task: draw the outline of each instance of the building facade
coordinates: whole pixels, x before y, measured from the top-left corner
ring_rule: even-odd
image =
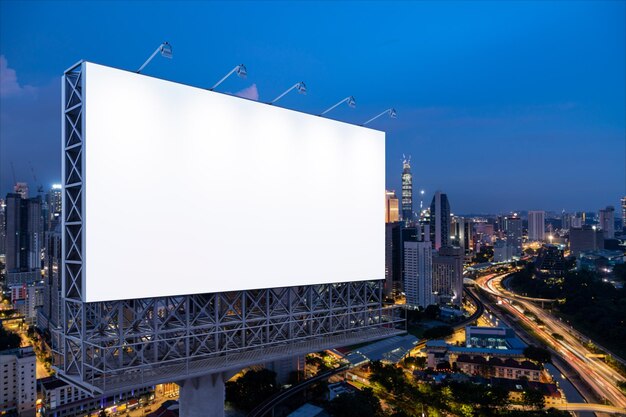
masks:
[[[424,308],[437,302],[433,290],[432,246],[427,236],[426,239],[415,241],[404,241],[404,291],[406,295],[406,303],[409,308]]]
[[[581,252],[590,251],[595,251],[600,249],[604,249],[604,232],[596,228],[595,226],[584,225],[581,227],[571,227],[569,234],[570,253],[575,256],[578,256]]]
[[[513,214],[504,218],[504,231],[506,236],[507,246],[511,246],[511,252],[512,256],[519,257],[522,253],[522,220],[517,214]]]
[[[432,269],[433,291],[437,296],[439,303],[461,305],[463,286],[463,261],[464,255],[462,249],[458,247],[444,246],[433,256],[432,265]]]
[[[529,211],[528,216],[528,240],[533,241],[544,241],[545,235],[545,211]]]
[[[43,224],[41,210],[41,199],[37,197],[25,200],[19,193],[9,193],[6,199],[6,269],[9,276],[7,281],[14,282],[10,275],[14,273],[26,273],[41,270],[41,251],[44,237],[43,232]]]
[[[36,402],[37,398],[36,379],[36,357],[32,347],[20,348],[0,351],[0,415],[13,412],[22,417],[34,417],[36,414]]]
[[[403,164],[402,181],[402,218],[405,223],[411,221],[413,216],[413,198],[412,200],[413,190],[412,177],[410,161],[410,157],[403,160]]]
[[[385,191],[386,202],[386,206],[385,223],[394,223],[399,221],[399,201],[396,196],[395,191]]]
[[[433,197],[430,208],[430,239],[435,250],[439,250],[443,246],[448,246],[450,243],[451,230],[450,207],[448,199],[446,194],[439,191],[437,191]]]
[[[599,211],[599,228],[603,231],[603,235],[605,239],[613,239],[615,236],[615,214],[614,216],[615,210],[613,206],[607,206],[606,208]]]

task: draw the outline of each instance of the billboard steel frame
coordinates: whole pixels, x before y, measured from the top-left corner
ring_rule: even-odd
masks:
[[[399,317],[397,307],[383,307],[382,281],[366,281],[227,292],[87,303],[83,301],[84,235],[84,102],[85,84],[84,65],[82,61],[66,70],[62,82],[63,191],[62,242],[62,318],[60,326],[52,331],[54,368],[62,378],[93,394],[118,392],[124,389],[187,379],[193,377],[230,370],[338,346],[344,346],[404,333],[404,320]]]

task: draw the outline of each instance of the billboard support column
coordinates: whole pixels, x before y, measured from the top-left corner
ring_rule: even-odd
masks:
[[[221,372],[203,376],[191,378],[178,382],[180,386],[180,393],[179,402],[180,406],[179,413],[180,417],[204,417],[208,416],[217,417],[224,417],[225,381],[229,379],[234,373]]]

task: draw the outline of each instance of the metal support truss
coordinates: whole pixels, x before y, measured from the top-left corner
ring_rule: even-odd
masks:
[[[84,258],[83,217],[84,130],[83,113],[84,84],[83,63],[78,63],[65,72],[63,79],[63,212],[62,324],[59,329],[52,329],[54,367],[60,377],[92,393],[113,393],[124,389],[180,380],[233,369],[324,349],[378,339],[405,332],[403,319],[399,318],[397,309],[382,306],[382,281],[368,281],[291,287],[90,303],[82,302],[84,283],[82,276]]]

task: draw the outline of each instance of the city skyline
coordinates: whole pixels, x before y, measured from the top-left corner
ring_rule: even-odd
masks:
[[[0,147],[0,192],[11,192],[14,166],[17,181],[28,182],[36,190],[31,165],[44,188],[60,180],[59,150],[59,115],[60,75],[70,65],[82,58],[134,71],[160,42],[169,41],[174,49],[174,60],[155,60],[145,74],[208,88],[233,66],[244,62],[249,78],[227,80],[218,89],[266,102],[297,81],[307,82],[307,96],[285,96],[280,105],[316,115],[345,95],[355,95],[357,107],[340,106],[327,116],[359,125],[388,107],[397,108],[398,120],[380,118],[369,126],[387,132],[387,189],[401,190],[402,154],[411,155],[414,193],[424,188],[427,201],[437,189],[449,194],[454,213],[504,213],[516,210],[595,211],[608,205],[618,206],[624,191],[624,33],[623,2],[565,3],[443,3],[359,4],[358,10],[348,4],[199,4],[196,10],[169,7],[167,2],[145,8],[138,4],[82,4],[2,2],[0,57],[2,76]],[[371,30],[371,16],[380,16],[376,30]],[[73,21],[72,25],[58,25],[58,19]],[[323,15],[326,25],[315,25]],[[130,17],[117,21],[116,14]]]

